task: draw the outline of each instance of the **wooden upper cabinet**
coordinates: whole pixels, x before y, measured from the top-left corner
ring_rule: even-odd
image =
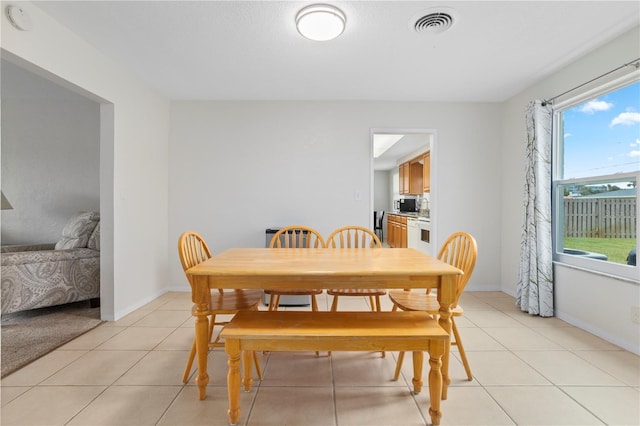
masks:
[[[402,166],[403,172],[402,176],[403,180],[403,194],[410,194],[410,180],[411,176],[410,171],[410,167],[409,163],[404,163]]]
[[[425,158],[422,156],[417,157],[410,161],[403,163],[398,166],[399,182],[399,190],[400,194],[419,195],[423,193],[424,181],[424,168],[422,164]]]
[[[422,163],[423,168],[422,173],[423,173],[422,182],[422,187],[423,192],[430,192],[430,152],[428,152],[424,155],[423,160],[423,165]]]
[[[409,162],[410,179],[409,180],[409,194],[415,195],[419,195],[423,193],[423,173],[422,156]]]
[[[399,166],[399,194],[409,194],[410,186],[410,170],[409,163],[404,163]]]

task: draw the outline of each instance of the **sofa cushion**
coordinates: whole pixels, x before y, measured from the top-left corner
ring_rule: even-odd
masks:
[[[82,248],[87,247],[87,243],[91,234],[95,228],[100,218],[99,213],[95,212],[84,212],[76,215],[63,228],[61,240],[56,243],[55,249],[58,250],[78,248]]]
[[[100,251],[100,225],[99,221],[90,236],[87,243],[87,248]]]

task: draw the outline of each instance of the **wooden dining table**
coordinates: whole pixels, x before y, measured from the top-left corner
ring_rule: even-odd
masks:
[[[456,276],[461,275],[463,271],[412,248],[355,249],[331,248],[278,249],[258,248],[232,248],[216,255],[186,271],[192,278],[192,299],[195,306],[195,329],[198,370],[195,382],[199,389],[199,399],[205,399],[209,377],[207,371],[208,339],[208,325],[207,312],[209,308],[211,289],[263,289],[346,288],[350,289],[367,288],[395,289],[430,288],[437,289],[437,298],[440,305],[439,323],[450,335],[451,329],[451,307],[454,302],[456,291]],[[449,344],[442,359],[442,399],[446,399],[447,387],[450,382],[448,371],[449,361]]]

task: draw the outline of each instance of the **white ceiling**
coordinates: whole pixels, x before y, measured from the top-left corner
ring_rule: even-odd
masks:
[[[1,71],[0,76],[0,92],[2,96],[2,100],[14,99],[23,100],[46,99],[55,99],[61,101],[84,102],[93,102],[84,96],[73,91],[67,89],[53,82],[24,69],[17,65],[2,58],[0,62]]]
[[[396,169],[399,163],[412,159],[414,157],[431,149],[431,140],[433,135],[429,133],[415,133],[411,134],[405,134],[379,157],[374,159],[374,170],[378,171]],[[379,135],[385,135],[385,133],[378,133],[373,135],[373,142],[374,146],[379,142]]]
[[[640,24],[640,1],[439,1],[319,1],[337,5],[347,14],[347,28],[339,38],[328,42],[312,42],[296,33],[294,18],[299,10],[313,2],[281,1],[35,1],[38,7],[171,99],[252,100],[386,100],[409,101],[503,101],[587,52]],[[438,35],[418,34],[410,28],[417,18],[437,7],[453,8],[458,19],[450,30]],[[631,61],[639,52],[630,52]]]

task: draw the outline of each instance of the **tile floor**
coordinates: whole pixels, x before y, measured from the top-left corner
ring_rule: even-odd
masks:
[[[562,321],[528,316],[515,307],[513,298],[501,292],[467,292],[462,297],[465,316],[457,320],[475,379],[468,382],[454,347],[451,370],[452,382],[447,400],[442,403],[442,425],[640,425],[640,358]],[[181,383],[181,377],[193,336],[190,295],[185,293],[169,293],[118,321],[104,324],[2,380],[1,389],[2,409],[0,423],[5,425],[227,425],[226,358],[221,348],[209,354],[210,381],[206,400],[200,401],[192,378],[186,386]],[[388,353],[384,359],[379,353],[335,352],[330,356],[301,353],[270,353],[262,356],[265,377],[262,382],[255,380],[253,392],[241,394],[241,425],[369,425],[424,425],[429,423],[427,390],[414,397],[410,392],[411,362],[404,362],[402,380],[391,382],[397,353]],[[368,309],[363,298],[343,298],[342,309]],[[319,302],[326,309],[328,300],[324,296]]]

